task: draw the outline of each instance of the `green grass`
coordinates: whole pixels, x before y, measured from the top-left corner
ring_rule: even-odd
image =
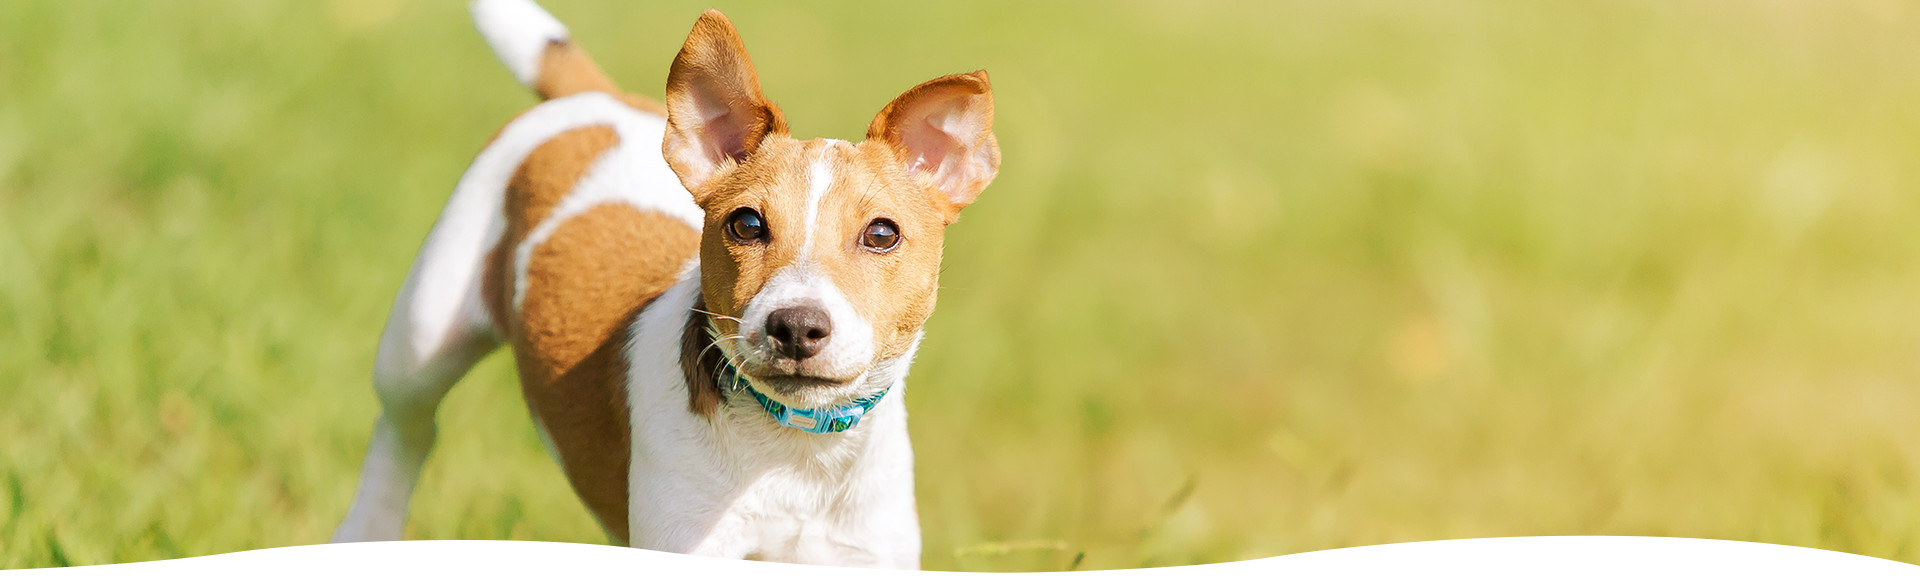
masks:
[[[913,373],[911,398],[927,568],[971,570],[1110,568],[1216,562],[1383,542],[1544,534],[1667,535],[1775,542],[1920,562],[1920,8],[1897,0],[1521,2],[986,2],[928,5],[741,2],[720,5],[744,32],[766,86],[801,136],[852,137],[897,92],[935,75],[987,67],[995,80],[1004,168],[997,182],[949,233],[942,299]],[[323,542],[347,506],[375,409],[368,379],[376,337],[413,253],[470,157],[509,116],[532,103],[471,31],[461,2],[79,2],[16,0],[0,3],[0,568],[138,561]],[[443,436],[417,496],[409,538],[605,541],[544,453],[518,397],[509,357],[495,355],[472,373],[441,410]],[[703,3],[547,0],[579,39],[629,89],[657,96],[670,58]]]

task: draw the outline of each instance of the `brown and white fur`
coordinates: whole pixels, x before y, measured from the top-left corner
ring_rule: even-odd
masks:
[[[727,18],[714,10],[701,15],[671,68],[663,105],[620,92],[569,38],[564,26],[528,0],[478,0],[472,7],[477,25],[510,70],[545,100],[508,123],[467,169],[408,273],[380,341],[373,380],[382,406],[354,501],[334,541],[399,540],[411,494],[435,435],[434,410],[453,384],[477,361],[503,343],[512,346],[530,412],[577,493],[612,538],[635,547],[714,556],[855,566],[918,567],[920,546],[902,383],[935,301],[944,230],[996,175],[1000,156],[991,130],[992,98],[985,71],[937,78],[908,91],[879,111],[864,142],[792,139],[780,110],[763,96],[744,46]],[[721,388],[713,378],[723,359],[735,365],[756,391],[793,408],[816,408],[892,389],[862,423],[842,433],[813,434],[781,426],[744,391]]]

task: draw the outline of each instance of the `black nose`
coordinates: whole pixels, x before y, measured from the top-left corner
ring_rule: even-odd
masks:
[[[822,308],[811,306],[783,308],[770,313],[766,325],[766,331],[770,345],[779,356],[797,360],[814,356],[825,347],[831,332],[831,320]]]

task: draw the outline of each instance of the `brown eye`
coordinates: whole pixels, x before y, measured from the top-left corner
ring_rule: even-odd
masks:
[[[767,235],[767,230],[765,222],[761,214],[752,208],[741,208],[732,213],[728,218],[725,227],[728,234],[735,240],[741,242],[754,242],[763,241]]]
[[[886,219],[877,219],[867,226],[861,237],[861,243],[872,251],[885,252],[892,250],[899,244],[900,237],[896,223]]]

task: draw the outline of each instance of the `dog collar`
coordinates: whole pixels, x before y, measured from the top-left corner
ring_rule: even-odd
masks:
[[[723,362],[719,378],[722,388],[731,387],[749,392],[767,412],[781,425],[815,434],[839,433],[857,426],[863,417],[872,411],[883,397],[890,391],[890,386],[877,393],[854,400],[846,405],[815,409],[798,409],[789,407],[764,395],[757,390],[729,364]]]

